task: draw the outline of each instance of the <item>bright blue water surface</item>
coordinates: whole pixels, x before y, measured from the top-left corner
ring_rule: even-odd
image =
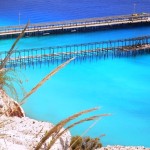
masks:
[[[63,69],[54,76],[38,90],[39,91],[31,96],[24,106],[27,116],[41,120],[47,120],[51,122],[56,123],[74,113],[82,110],[97,106],[103,106],[97,113],[110,113],[113,115],[99,121],[87,134],[94,137],[98,137],[103,133],[107,135],[101,139],[104,145],[110,144],[135,145],[142,145],[150,148],[150,88],[149,84],[150,80],[150,55],[145,55],[134,58],[126,58],[114,59],[85,61],[81,63],[79,62],[70,64]],[[0,25],[5,25],[18,24],[18,14],[21,14],[20,19],[21,23],[25,23],[29,18],[31,22],[38,22],[75,19],[104,16],[126,14],[133,13],[133,5],[136,1],[136,12],[150,12],[150,0],[127,0],[113,0],[109,1],[101,0],[82,0],[79,2],[74,0],[70,1],[64,0],[65,1],[58,0],[54,1],[46,0],[32,0],[32,3],[28,0],[18,0],[14,1],[8,0],[0,1]],[[102,31],[85,33],[78,33],[58,35],[52,35],[43,37],[23,38],[19,43],[17,49],[52,46],[78,43],[99,41],[140,36],[150,34],[150,27],[139,27],[115,30]],[[55,67],[55,65],[48,66],[43,64],[42,67],[37,66],[21,70],[28,80],[28,83],[25,83],[25,88],[29,91],[32,87]],[[87,123],[72,129],[72,134],[81,134],[93,123]],[[0,40],[0,47],[1,51],[9,49],[14,40]]]

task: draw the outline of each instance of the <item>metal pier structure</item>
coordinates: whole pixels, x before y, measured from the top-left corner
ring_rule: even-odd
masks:
[[[23,67],[21,66],[40,64],[44,62],[48,63],[63,62],[69,59],[75,57],[76,59],[74,60],[83,60],[83,59],[96,57],[97,58],[104,58],[104,59],[108,57],[114,58],[115,57],[127,57],[134,56],[146,53],[150,53],[150,36],[142,36],[144,37],[140,37],[125,39],[113,40],[109,41],[105,41],[89,43],[79,44],[61,46],[49,47],[41,48],[37,48],[18,50],[14,51],[10,58],[9,59],[6,67],[14,67],[18,66]],[[7,54],[7,51],[3,51],[5,52],[0,52],[0,63],[4,59]]]
[[[29,36],[46,35],[57,33],[74,32],[81,31],[85,31],[89,30],[92,31],[96,29],[105,28],[118,27],[124,25],[146,24],[149,24],[150,22],[150,14],[148,13],[145,13],[141,14],[136,14],[120,16],[116,16],[97,18],[92,18],[76,20],[72,20],[57,22],[50,22],[44,23],[30,24],[27,29],[25,35],[25,36]],[[24,29],[25,25],[20,25],[16,26],[8,26],[0,27],[0,39],[7,38],[15,37],[19,35],[23,29]]]

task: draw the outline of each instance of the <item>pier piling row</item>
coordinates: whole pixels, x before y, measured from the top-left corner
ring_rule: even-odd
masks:
[[[150,51],[150,36],[142,36],[144,37],[140,37],[125,39],[106,41],[96,42],[79,44],[60,46],[51,47],[37,48],[18,50],[14,51],[13,53],[9,59],[6,67],[14,67],[19,65],[21,68],[21,66],[25,66],[29,64],[32,65],[32,64],[46,62],[50,63],[59,62],[57,61],[63,62],[69,59],[75,57],[76,59],[74,60],[81,60],[86,58],[95,57],[102,58],[113,57],[111,58],[118,57],[124,57],[135,56],[140,54],[149,53]],[[0,52],[0,63],[6,57],[7,53],[7,51],[2,51],[4,52]]]
[[[99,18],[92,18],[76,20],[72,20],[56,22],[39,23],[35,24],[30,24],[27,29],[25,33],[25,36],[29,36],[46,35],[56,33],[75,32],[80,31],[93,30],[97,28],[109,28],[115,26],[119,27],[117,26],[132,24],[132,25],[137,24],[149,24],[150,22],[150,15],[149,13],[143,14],[136,14],[120,16],[103,17]],[[0,39],[7,38],[15,37],[19,35],[23,29],[24,29],[25,25],[18,25],[14,26],[8,26],[0,27]]]

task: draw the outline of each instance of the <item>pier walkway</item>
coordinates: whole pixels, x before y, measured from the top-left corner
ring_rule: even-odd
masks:
[[[36,63],[40,63],[45,62],[52,63],[60,61],[63,62],[71,58],[76,57],[76,60],[81,60],[87,58],[94,58],[92,57],[102,58],[113,57],[111,58],[118,57],[125,57],[134,56],[145,53],[150,53],[150,36],[142,36],[144,37],[140,37],[125,39],[115,40],[89,43],[70,45],[52,47],[38,48],[29,49],[17,50],[13,52],[13,53],[9,59],[7,65],[11,67],[14,67],[18,65],[20,66],[33,65]],[[7,51],[3,51],[5,52],[0,52],[0,62],[4,59],[7,54]]]
[[[144,13],[142,14],[136,14],[120,16],[115,16],[99,18],[91,18],[87,19],[73,20],[57,22],[42,23],[34,24],[30,24],[27,29],[25,35],[25,36],[40,35],[44,35],[62,32],[60,33],[66,32],[70,32],[83,31],[87,29],[93,30],[98,27],[107,27],[118,26],[126,24],[131,24],[146,23],[150,23],[150,14],[148,13]],[[25,25],[20,25],[16,26],[8,26],[0,27],[0,38],[9,37],[14,37],[21,33],[21,32],[24,28]]]

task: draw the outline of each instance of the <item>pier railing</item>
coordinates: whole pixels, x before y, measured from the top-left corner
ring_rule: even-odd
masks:
[[[25,32],[31,35],[34,33],[46,34],[60,30],[62,31],[69,30],[72,32],[82,28],[91,28],[103,26],[110,26],[124,24],[132,24],[146,22],[150,22],[150,15],[149,13],[143,14],[136,14],[120,16],[116,16],[97,18],[92,18],[76,20],[72,20],[56,22],[50,22],[44,23],[30,24]],[[24,29],[24,25],[18,25],[14,26],[10,26],[0,27],[0,36],[7,36],[19,34]]]
[[[111,56],[111,57],[130,56],[134,56],[141,53],[150,52],[150,36],[145,36],[141,37],[132,38],[124,39],[107,41],[79,44],[60,46],[51,47],[39,48],[28,49],[18,50],[14,51],[10,58],[9,57],[8,64],[6,65],[14,66],[18,64],[21,66],[22,65],[38,63],[40,63],[43,61],[49,62],[62,61],[62,62],[73,57],[76,57],[76,59],[83,59],[87,57],[91,57],[96,56],[96,57],[105,58]],[[7,54],[7,51],[2,51],[4,52],[0,52],[0,62],[4,59]]]

